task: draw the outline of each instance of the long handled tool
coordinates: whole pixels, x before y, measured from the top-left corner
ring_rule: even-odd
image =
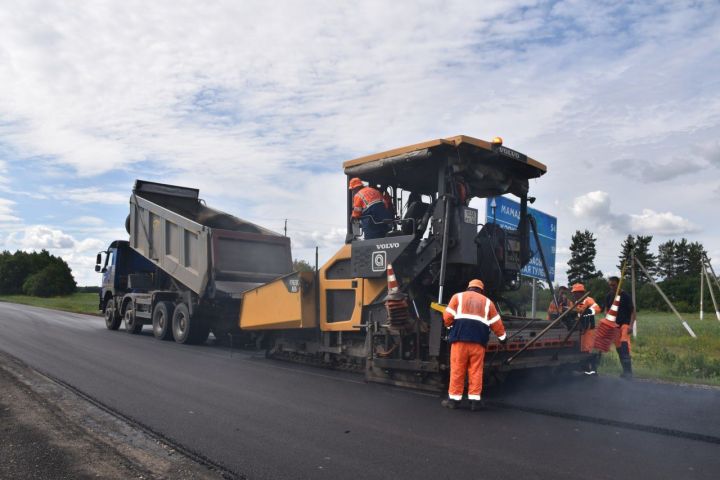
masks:
[[[572,304],[569,309],[564,312],[560,315],[546,327],[534,337],[525,345],[513,355],[504,361],[504,363],[509,365],[518,356],[539,340],[541,338],[552,328],[558,323],[565,318],[566,315],[573,311],[575,307],[583,301],[589,296],[590,292],[587,292]]]

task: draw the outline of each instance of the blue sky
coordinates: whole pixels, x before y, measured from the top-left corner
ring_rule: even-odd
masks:
[[[80,284],[97,284],[93,256],[111,240],[126,237],[123,226],[131,185],[136,177],[198,187],[209,204],[280,231],[286,217],[296,257],[312,259],[315,244],[326,259],[343,243],[344,221],[343,160],[434,138],[464,134],[486,139],[502,135],[506,145],[548,164],[548,174],[531,184],[537,208],[558,217],[558,274],[564,272],[570,235],[577,229],[591,229],[598,238],[597,266],[607,273],[614,271],[620,243],[627,234],[654,234],[655,244],[682,236],[705,244],[720,271],[720,81],[720,6],[717,2],[533,1],[507,2],[432,1],[420,2],[267,2],[115,1],[82,3],[8,0],[0,4],[0,249],[46,249],[67,258]]]

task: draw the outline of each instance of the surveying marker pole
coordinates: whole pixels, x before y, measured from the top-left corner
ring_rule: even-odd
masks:
[[[633,338],[637,338],[638,327],[637,314],[636,291],[636,280],[635,261],[634,247],[631,252],[631,290],[633,306],[635,310],[636,314],[636,318],[633,326]]]
[[[700,282],[700,307],[699,316],[700,320],[704,320],[704,310],[703,306],[704,292],[704,280],[705,266],[703,261],[701,261]]]
[[[707,256],[704,256],[705,261],[707,264],[707,268],[709,268],[709,270],[712,276],[718,289],[719,291],[720,289],[720,281],[719,281],[717,276],[715,273],[711,263]]]
[[[704,269],[704,271],[708,285],[711,296],[712,301],[718,321],[720,321],[720,311],[718,308],[718,304],[717,304],[712,284],[711,283],[710,277],[707,269]]]
[[[664,300],[675,314],[681,321],[683,325],[688,332],[693,338],[697,338],[696,334],[693,331],[674,306],[654,280],[637,257],[635,257],[634,260],[638,265]]]

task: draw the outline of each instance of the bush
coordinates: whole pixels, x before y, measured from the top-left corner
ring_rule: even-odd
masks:
[[[64,261],[60,260],[61,263],[57,262],[53,262],[38,272],[29,276],[23,284],[23,293],[33,296],[46,297],[62,295],[69,295],[75,291],[76,285],[70,269]]]

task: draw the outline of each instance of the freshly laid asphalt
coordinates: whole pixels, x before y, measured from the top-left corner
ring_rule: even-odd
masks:
[[[0,350],[65,383],[174,442],[237,473],[239,477],[280,479],[318,478],[347,479],[396,478],[495,478],[499,479],[630,478],[718,478],[720,474],[720,389],[625,381],[613,377],[581,378],[547,384],[531,379],[486,392],[491,404],[489,410],[474,413],[441,409],[438,396],[364,382],[361,376],[268,360],[259,352],[234,351],[209,345],[192,347],[154,340],[147,326],[143,335],[107,331],[101,318],[0,302]]]

